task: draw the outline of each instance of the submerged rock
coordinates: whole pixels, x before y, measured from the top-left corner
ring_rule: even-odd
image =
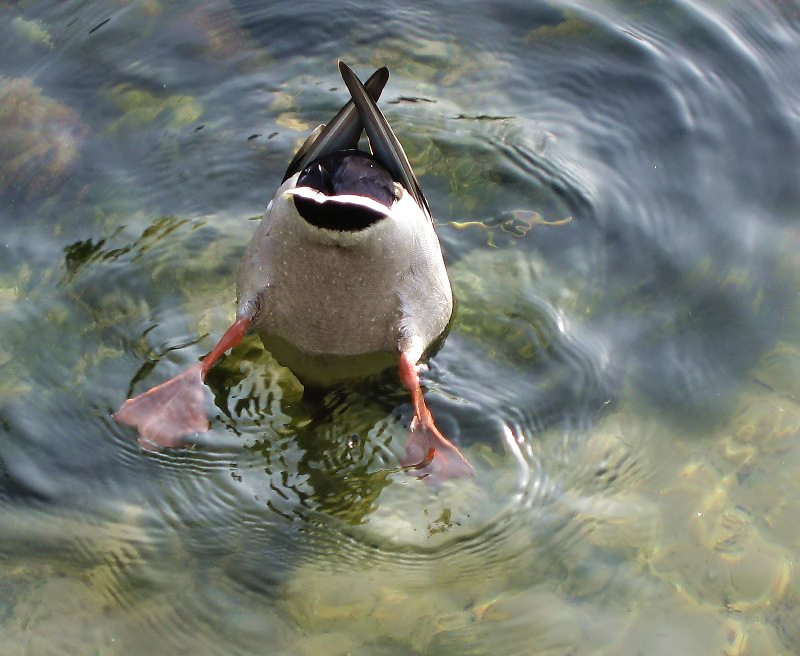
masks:
[[[54,188],[64,177],[78,156],[82,139],[86,131],[75,110],[43,95],[42,90],[27,78],[0,78],[0,143],[3,155],[0,159],[0,193],[15,191],[30,199]]]

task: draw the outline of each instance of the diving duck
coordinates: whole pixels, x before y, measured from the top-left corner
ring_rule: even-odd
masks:
[[[170,380],[126,401],[114,415],[116,421],[136,427],[144,441],[162,447],[179,446],[184,435],[209,430],[204,408],[203,380],[211,367],[249,332],[257,332],[268,350],[306,385],[325,387],[397,366],[401,382],[410,391],[414,412],[403,465],[439,480],[472,475],[473,469],[454,444],[440,433],[424,401],[418,371],[431,346],[444,335],[453,311],[453,295],[430,209],[402,146],[376,103],[389,77],[388,68],[380,68],[363,84],[347,65],[339,61],[339,69],[351,98],[330,121],[314,130],[294,156],[241,261],[237,278],[237,318],[204,360]],[[365,130],[371,152],[358,149]]]

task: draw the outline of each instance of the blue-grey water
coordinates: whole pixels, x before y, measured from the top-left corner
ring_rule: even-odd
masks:
[[[791,0],[440,2],[264,3],[250,0],[67,2],[0,2],[0,640],[3,654],[285,654],[289,655],[526,654],[762,655],[800,653],[800,96],[800,4]],[[459,306],[449,337],[423,377],[436,422],[476,466],[476,477],[434,487],[398,471],[412,413],[409,399],[393,374],[313,397],[251,337],[208,376],[211,429],[179,450],[147,451],[110,416],[124,399],[174,375],[206,353],[233,318],[236,263],[298,144],[347,99],[335,60],[348,61],[363,79],[382,64],[392,73],[380,103],[408,153],[435,215]]]

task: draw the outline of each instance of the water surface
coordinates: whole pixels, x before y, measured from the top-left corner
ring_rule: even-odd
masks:
[[[0,630],[7,653],[387,654],[775,654],[800,652],[800,339],[800,112],[800,6],[775,0],[721,2],[339,3],[335,12],[321,12],[317,2],[143,2],[27,2],[0,4],[0,372]],[[184,449],[148,452],[109,417],[123,399],[175,374],[208,351],[233,317],[235,265],[294,151],[310,129],[332,116],[347,95],[334,64],[341,57],[363,77],[385,63],[392,74],[381,104],[408,153],[434,212],[459,305],[451,334],[424,376],[429,403],[443,431],[460,445],[477,470],[474,481],[451,481],[438,490],[397,470],[411,415],[410,401],[392,374],[312,399],[254,338],[248,340],[209,375],[212,430]]]

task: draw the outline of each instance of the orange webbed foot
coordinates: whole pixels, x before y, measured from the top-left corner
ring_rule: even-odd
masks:
[[[204,407],[204,381],[206,373],[218,362],[225,352],[239,344],[244,337],[252,319],[252,314],[240,318],[229,327],[211,352],[199,363],[192,366],[177,376],[125,402],[113,416],[114,421],[136,427],[140,435],[139,442],[144,448],[167,448],[181,446],[184,436],[209,430],[209,423]]]
[[[411,425],[411,433],[407,442],[405,455],[401,462],[403,466],[409,468],[410,473],[414,473],[434,484],[447,479],[469,477],[474,476],[474,469],[455,445],[441,434],[437,427],[431,422],[427,422],[415,416]]]
[[[443,435],[436,426],[429,410],[425,404],[416,367],[404,352],[400,354],[400,378],[411,393],[415,413],[411,425],[411,432],[406,447],[406,453],[400,464],[409,469],[409,473],[415,473],[425,478],[427,482],[435,484],[450,478],[469,477],[474,475],[474,469],[455,445]]]
[[[187,435],[208,430],[209,424],[204,405],[203,364],[198,363],[175,377],[133,398],[126,400],[113,417],[115,421],[137,428],[140,435],[140,444],[145,447],[152,446],[167,448],[180,446],[183,442],[181,438]]]

